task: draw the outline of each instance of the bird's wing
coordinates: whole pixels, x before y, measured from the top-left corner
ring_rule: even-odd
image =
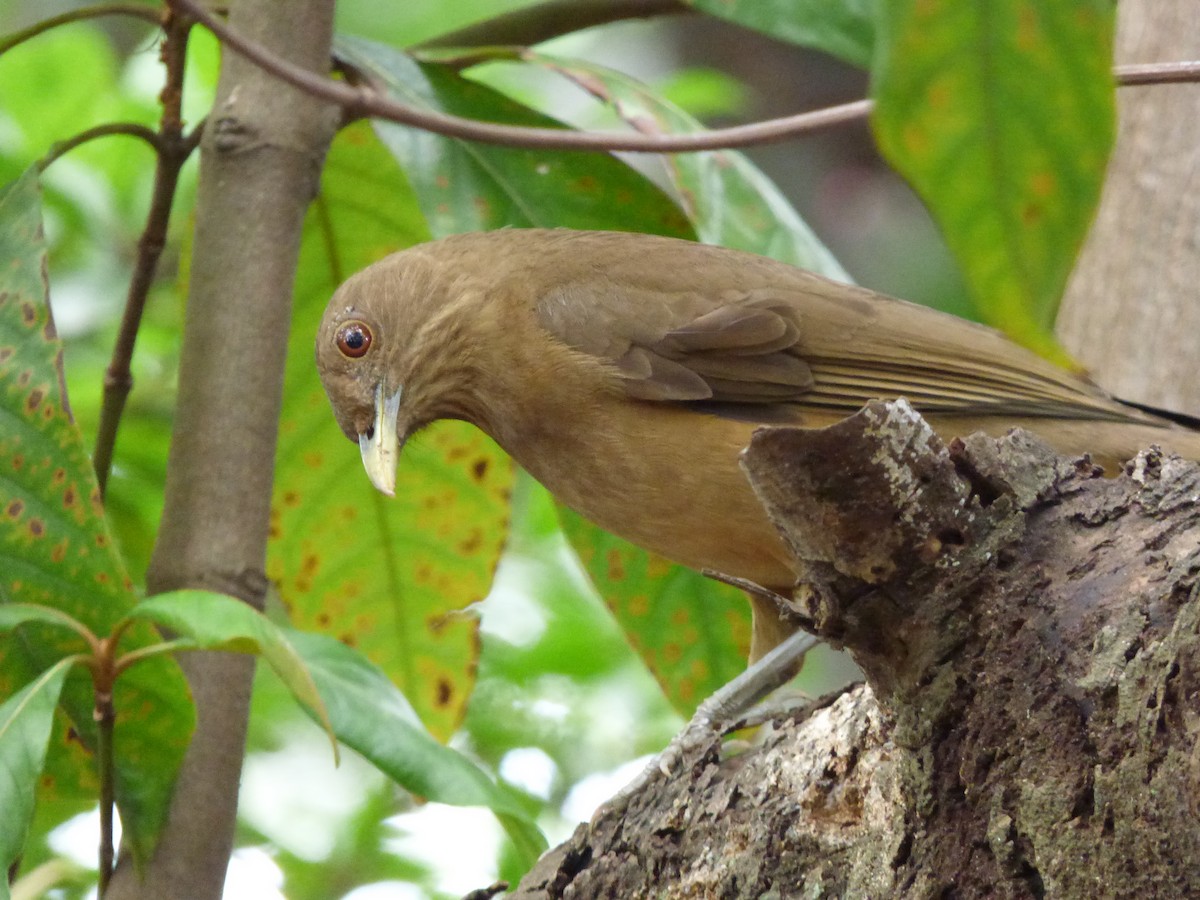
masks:
[[[541,321],[554,335],[572,347],[614,363],[628,396],[646,400],[766,403],[797,399],[813,388],[814,380],[806,362],[794,352],[799,330],[787,310],[736,302],[710,303],[704,295],[675,298],[664,304],[664,298],[644,296],[630,309],[620,300],[613,302],[608,292],[590,298],[573,291],[569,305],[560,297],[549,296],[539,308]]]
[[[630,398],[691,403],[724,415],[761,421],[802,421],[805,409],[853,412],[872,399],[905,397],[919,410],[948,415],[1045,416],[1139,421],[1141,415],[1116,403],[1087,380],[1051,364],[990,329],[933,310],[844,285],[765,260],[696,245],[696,260],[681,259],[677,241],[666,246],[670,257],[655,261],[653,240],[573,280],[560,281],[541,295],[535,308],[541,325],[567,345],[612,363]]]

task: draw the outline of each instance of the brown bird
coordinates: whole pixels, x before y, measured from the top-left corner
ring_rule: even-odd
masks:
[[[316,340],[317,367],[341,429],[359,445],[368,475],[380,491],[393,493],[398,451],[413,433],[438,418],[462,419],[484,430],[561,501],[605,529],[686,566],[723,572],[788,595],[800,573],[737,465],[740,452],[760,423],[822,428],[856,411],[869,400],[906,397],[945,439],[979,430],[999,435],[1015,425],[1032,430],[1062,453],[1085,453],[1110,464],[1154,443],[1200,458],[1200,434],[1114,400],[1089,381],[1057,367],[988,328],[750,254],[680,240],[636,234],[530,229],[459,235],[391,255],[347,280],[329,302]],[[757,659],[792,632],[771,602],[755,597],[751,660]]]

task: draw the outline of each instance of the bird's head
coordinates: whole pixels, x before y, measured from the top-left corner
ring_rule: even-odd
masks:
[[[364,466],[373,485],[386,495],[394,494],[397,459],[406,440],[417,430],[437,418],[474,418],[464,412],[463,398],[471,396],[471,354],[463,349],[470,341],[464,329],[472,317],[458,309],[474,295],[422,246],[390,256],[351,277],[335,292],[326,309],[317,336],[315,363],[338,424],[347,437],[359,444]]]
[[[395,368],[392,364],[398,342],[387,323],[381,320],[367,296],[356,296],[350,281],[336,293],[326,309],[318,334],[316,349],[317,368],[338,424],[347,436],[359,444],[364,466],[371,481],[381,492],[394,494],[396,462],[401,446],[399,413],[404,384],[392,374]]]

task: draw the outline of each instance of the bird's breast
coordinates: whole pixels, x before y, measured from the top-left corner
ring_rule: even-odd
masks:
[[[562,502],[596,524],[644,548],[695,569],[712,569],[778,589],[789,589],[795,580],[795,569],[790,556],[739,467],[739,456],[755,426],[722,419],[670,404],[634,401],[614,396],[581,409],[555,423],[545,421],[505,449]]]

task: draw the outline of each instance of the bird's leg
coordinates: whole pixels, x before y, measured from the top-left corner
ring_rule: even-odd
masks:
[[[805,632],[797,631],[703,701],[687,726],[672,742],[686,748],[695,744],[679,741],[690,733],[734,730],[731,726],[754,705],[785,684],[798,672],[806,653],[819,642],[818,638]]]
[[[799,669],[805,653],[820,641],[806,632],[797,631],[702,702],[688,724],[672,740],[665,750],[652,760],[641,773],[593,816],[594,822],[605,808],[623,806],[629,798],[643,790],[657,774],[669,775],[677,763],[691,750],[706,743],[713,734],[726,734],[740,716],[770,693],[788,682]]]
[[[747,579],[725,574],[716,570],[706,568],[701,570],[701,574],[713,580],[718,581],[739,589],[752,596],[766,600],[776,605],[781,613],[795,616],[795,609],[789,598],[775,591]]]
[[[742,590],[750,601],[752,612],[752,631],[749,660],[752,664],[799,629],[813,631],[815,623],[807,616],[803,615],[794,600],[794,596],[785,595],[750,580],[709,569],[703,569],[702,574],[709,578]],[[806,587],[798,584],[791,592]]]

